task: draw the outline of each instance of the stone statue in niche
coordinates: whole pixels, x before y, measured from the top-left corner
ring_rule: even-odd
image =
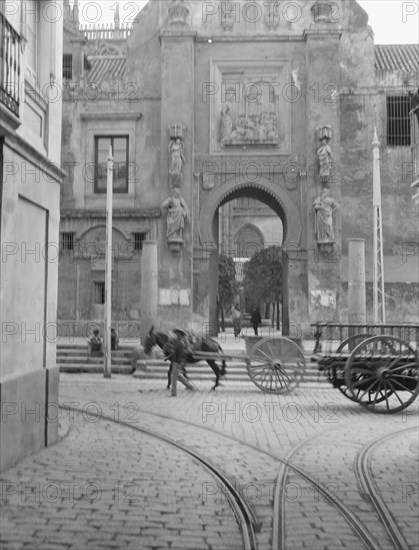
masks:
[[[317,154],[319,161],[319,181],[324,186],[329,187],[333,164],[333,154],[329,143],[332,136],[332,131],[331,126],[327,125],[317,127],[317,137],[321,142],[321,147],[317,150]]]
[[[335,243],[335,237],[333,223],[333,212],[339,208],[338,204],[334,199],[329,196],[329,188],[323,188],[320,195],[314,200],[313,207],[315,211],[315,232],[317,245],[329,245]]]
[[[172,196],[167,199],[162,205],[163,209],[167,208],[167,237],[168,243],[182,241],[183,237],[182,233],[185,225],[185,220],[188,224],[190,221],[190,213],[187,205],[185,201],[181,196],[179,191],[176,187],[173,191]]]
[[[320,168],[319,172],[320,182],[324,184],[329,184],[330,180],[331,173],[333,161],[333,155],[327,139],[323,138],[321,142],[321,146],[318,150],[317,153],[319,160]]]
[[[181,187],[183,183],[183,179],[182,168],[184,160],[185,160],[184,145],[180,137],[174,138],[176,139],[171,139],[169,147],[170,157],[170,166],[169,171],[171,179],[171,183],[173,187]]]

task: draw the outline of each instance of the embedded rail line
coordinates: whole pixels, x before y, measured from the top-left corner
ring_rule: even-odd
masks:
[[[386,440],[392,438],[395,434],[400,435],[399,431],[381,437],[365,446],[358,452],[355,467],[357,479],[362,493],[371,501],[374,508],[393,543],[396,550],[410,550],[410,547],[400,530],[393,516],[383,500],[373,476],[371,464],[371,458],[374,451],[378,446]],[[417,430],[417,427],[404,429],[403,432]]]
[[[221,433],[204,426],[200,426],[188,421],[171,417],[158,413],[147,411],[140,411],[144,415],[177,423],[199,431],[205,431],[225,440],[232,441],[269,458],[280,465],[275,487],[273,524],[272,531],[272,550],[284,550],[285,542],[283,538],[285,514],[281,504],[288,469],[298,476],[308,482],[335,510],[341,516],[364,547],[370,550],[380,550],[381,546],[358,517],[335,494],[331,493],[311,475],[289,461],[292,457],[307,441],[303,442],[285,458],[280,457],[269,451],[243,441],[233,436]],[[183,451],[192,457],[211,473],[228,500],[240,526],[242,533],[244,550],[257,550],[256,534],[261,530],[262,525],[258,520],[254,510],[236,488],[234,483],[226,475],[195,451],[171,438],[146,428],[136,426],[103,414],[88,413],[157,438]],[[393,542],[395,550],[410,550],[395,521],[381,497],[374,481],[370,465],[370,457],[375,447],[386,438],[394,437],[394,433],[390,433],[365,447],[359,451],[356,464],[356,473],[362,493],[368,495],[380,520]],[[76,408],[72,409],[77,412],[83,412]],[[70,409],[63,405],[62,409]],[[320,436],[316,434],[313,438]]]
[[[160,440],[180,450],[193,458],[216,479],[219,487],[224,493],[237,520],[241,530],[244,550],[257,550],[255,532],[261,527],[258,523],[254,512],[232,482],[221,472],[199,454],[172,439],[142,427],[135,426],[129,423],[101,414],[88,412],[90,416],[97,417],[140,432]],[[83,410],[76,407],[67,407],[61,404],[60,408],[77,412],[81,414]]]

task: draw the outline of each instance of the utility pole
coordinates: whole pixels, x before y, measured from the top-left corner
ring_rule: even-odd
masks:
[[[374,219],[373,250],[373,298],[374,324],[385,324],[385,305],[384,282],[383,247],[382,230],[381,186],[380,175],[380,154],[379,149],[380,143],[378,139],[376,127],[374,129],[374,138],[372,143],[373,151],[373,215]]]
[[[112,295],[112,268],[113,258],[112,247],[113,199],[113,175],[114,163],[111,145],[109,149],[109,154],[107,162],[107,192],[106,215],[106,257],[105,286],[105,321],[104,325],[105,330],[104,349],[104,378],[111,378],[111,317]]]

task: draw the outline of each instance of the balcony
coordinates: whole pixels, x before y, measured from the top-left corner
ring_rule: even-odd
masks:
[[[412,180],[411,187],[415,189],[419,188],[419,88],[418,92],[412,96],[411,103],[412,108],[410,112],[411,126],[411,133],[412,137],[411,141],[412,163]],[[415,204],[419,204],[419,189],[412,198]]]
[[[7,20],[4,14],[0,12],[0,107],[6,107],[14,116],[19,117],[19,90],[20,68],[20,36],[13,28]]]

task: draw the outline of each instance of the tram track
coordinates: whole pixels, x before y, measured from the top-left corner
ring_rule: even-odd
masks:
[[[383,436],[363,447],[357,452],[355,463],[355,474],[362,496],[370,501],[381,523],[389,536],[390,541],[393,543],[395,550],[410,550],[410,546],[406,541],[390,511],[381,496],[372,472],[371,461],[371,457],[376,447],[381,443],[405,432],[416,430],[416,426],[400,431],[390,433]],[[281,522],[281,536],[272,546],[273,550],[278,548],[285,549],[285,536],[284,514],[282,509],[284,505],[286,488],[287,474],[287,465],[284,464],[279,471],[275,494],[274,507],[276,511],[273,518],[278,518]],[[285,460],[289,463],[307,443],[320,437],[324,434],[317,434],[302,442],[294,448],[286,455]],[[369,537],[367,531],[365,534],[372,548],[381,549],[380,544]],[[341,431],[342,427],[336,428],[336,430]]]
[[[163,414],[147,411],[141,411],[141,414],[149,417],[179,424],[201,431],[209,432],[214,436],[239,444],[271,459],[280,466],[275,487],[273,523],[272,532],[272,549],[277,550],[285,548],[284,531],[285,513],[279,504],[283,499],[283,493],[287,472],[291,471],[312,486],[314,490],[326,500],[344,520],[365,548],[372,550],[381,550],[380,545],[358,517],[335,495],[326,490],[322,484],[311,475],[291,462],[292,457],[297,453],[299,448],[305,445],[308,441],[304,441],[284,458],[280,457],[269,451],[230,435],[224,434],[205,426],[200,426],[189,421],[175,418]],[[195,451],[165,435],[158,434],[154,431],[127,423],[102,414],[101,418],[141,431],[151,436],[159,438],[187,453],[198,461],[220,481],[220,488],[226,488],[224,491],[237,517],[243,533],[245,548],[257,548],[256,534],[261,527],[254,511],[226,475]],[[408,546],[394,546],[398,550],[407,550]],[[384,516],[379,516],[381,521],[386,521]],[[372,444],[367,447],[372,450]],[[323,434],[316,434],[316,438]],[[366,459],[361,459],[361,464]]]
[[[179,419],[174,419],[161,414],[147,411],[142,411],[145,415],[154,416],[167,420],[173,420],[197,429],[207,431],[250,448],[280,463],[280,471],[275,485],[276,493],[281,486],[283,490],[286,478],[286,471],[289,469],[313,486],[314,490],[333,506],[345,520],[352,530],[369,550],[381,550],[382,546],[369,531],[358,517],[335,495],[326,490],[324,486],[303,470],[290,462],[292,458],[300,448],[307,444],[307,440],[303,441],[284,458],[278,456],[271,452],[241,440],[233,436],[221,433],[204,426],[199,426],[191,422]],[[394,520],[387,521],[391,516],[383,501],[379,499],[377,489],[377,508],[373,501],[374,507],[378,514],[378,506],[380,501],[382,513],[377,515],[390,536],[396,550],[410,550]],[[281,510],[279,514],[275,513],[275,501],[279,497],[275,494],[272,541],[272,550],[285,550],[285,542],[282,538],[284,531],[285,514]],[[395,433],[390,433],[375,442],[375,446],[384,439],[392,437]],[[373,483],[372,472],[369,477],[370,482]],[[403,540],[404,546],[397,545]],[[322,435],[317,433],[313,439]],[[342,431],[342,425],[337,430]],[[412,427],[402,431],[412,430]],[[279,484],[280,477],[282,480]],[[280,510],[277,506],[276,510]]]
[[[111,417],[103,414],[89,412],[89,416],[109,421],[119,425],[145,434],[160,440],[178,449],[192,457],[197,462],[216,479],[218,486],[223,492],[228,501],[240,527],[243,540],[243,550],[257,550],[256,537],[255,533],[260,527],[254,512],[240,492],[236,490],[235,485],[227,476],[205,459],[198,453],[166,436],[154,432],[143,427],[135,426],[131,424]],[[60,405],[61,409],[83,414],[83,410],[76,407],[68,407],[64,405]]]
[[[358,453],[356,458],[355,469],[358,483],[362,494],[370,500],[375,510],[394,545],[395,550],[409,550],[410,547],[400,530],[393,516],[382,498],[372,472],[371,459],[373,453],[377,448],[381,444],[387,440],[393,438],[396,434],[399,435],[404,432],[418,429],[414,427],[399,431],[390,433],[375,440],[362,448]]]

